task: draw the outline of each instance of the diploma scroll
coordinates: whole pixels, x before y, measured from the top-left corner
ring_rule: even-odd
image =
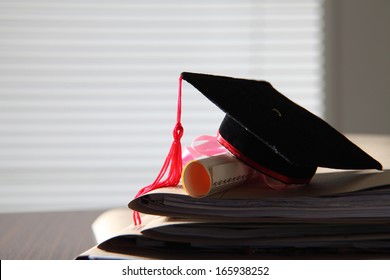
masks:
[[[242,184],[253,177],[256,171],[240,161],[232,155],[228,153],[217,155],[190,161],[184,168],[182,174],[182,184],[189,195],[193,197],[203,197],[210,194],[228,189]]]

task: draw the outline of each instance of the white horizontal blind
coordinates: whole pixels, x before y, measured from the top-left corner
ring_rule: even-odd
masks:
[[[154,180],[169,149],[176,116],[177,80],[181,71],[189,71],[268,80],[279,90],[296,102],[321,116],[323,111],[322,92],[322,6],[319,0],[236,1],[230,0],[189,2],[176,0],[162,1],[104,0],[0,0],[0,211],[14,211],[100,208],[125,206],[138,189]],[[182,145],[188,145],[195,136],[216,133],[223,115],[215,106],[185,82],[183,92],[183,124],[185,131]]]

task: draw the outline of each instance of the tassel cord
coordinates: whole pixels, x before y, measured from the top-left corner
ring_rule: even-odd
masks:
[[[182,78],[180,75],[179,80],[178,100],[177,107],[177,121],[175,126],[173,130],[173,139],[174,139],[168,154],[160,171],[153,183],[143,188],[136,194],[135,198],[136,198],[158,188],[174,186],[178,185],[181,175],[183,166],[182,165],[182,154],[181,139],[184,133],[184,129],[181,123],[181,116],[182,82]],[[142,221],[140,215],[138,211],[133,211],[133,220],[135,225],[140,225]],[[168,170],[168,174],[165,180],[163,179],[166,174]]]

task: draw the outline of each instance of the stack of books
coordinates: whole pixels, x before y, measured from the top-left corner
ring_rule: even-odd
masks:
[[[257,184],[255,180],[200,198],[191,197],[181,185],[154,190],[131,201],[128,207],[141,213],[142,224],[134,226],[129,210],[126,217],[128,225],[122,231],[79,256],[79,258],[99,259],[103,258],[146,259],[287,259],[317,258],[321,259],[356,258],[386,258],[390,256],[390,170],[380,171],[345,171],[322,173],[317,173],[310,184],[289,186],[281,189],[273,189],[267,186]],[[115,216],[107,217],[111,223],[115,223]]]

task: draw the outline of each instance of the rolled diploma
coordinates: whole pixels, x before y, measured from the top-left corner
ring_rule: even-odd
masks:
[[[183,168],[182,177],[182,185],[188,194],[193,197],[203,197],[213,193],[219,192],[242,184],[253,176],[255,170],[240,161],[232,155],[228,153],[207,157],[191,161]]]

